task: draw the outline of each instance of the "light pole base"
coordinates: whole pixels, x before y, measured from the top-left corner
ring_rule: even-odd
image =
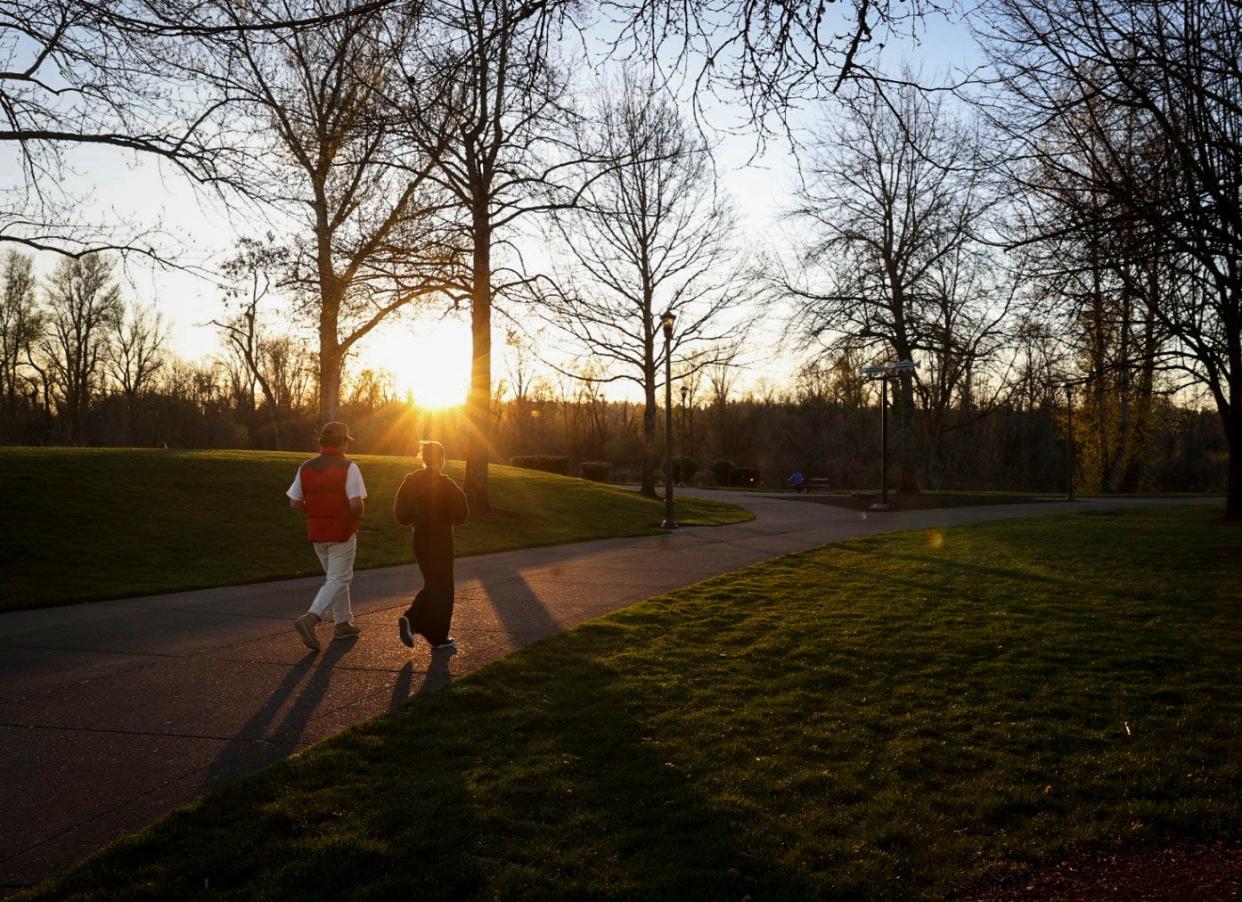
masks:
[[[678,523],[670,519],[666,519],[661,522],[660,527],[662,529],[666,529],[670,530],[679,528]]]

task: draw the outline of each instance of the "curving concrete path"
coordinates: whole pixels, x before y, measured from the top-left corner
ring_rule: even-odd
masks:
[[[753,493],[704,492],[704,496],[734,501],[756,512],[756,520],[734,526],[683,530],[655,537],[626,538],[491,554],[459,560],[455,630],[462,651],[445,666],[432,666],[425,644],[411,652],[397,641],[395,618],[419,581],[413,566],[359,572],[352,596],[361,639],[328,643],[319,655],[309,654],[291,630],[291,619],[304,611],[319,582],[310,578],[147,597],[0,615],[0,895],[37,882],[106,843],[218,785],[263,767],[349,726],[554,632],[660,593],[785,553],[868,534],[918,528],[934,528],[1038,514],[1188,501],[1096,500],[1068,504],[1052,502],[863,515],[842,508]]]

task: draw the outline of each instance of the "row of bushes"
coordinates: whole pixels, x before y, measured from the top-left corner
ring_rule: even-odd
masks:
[[[711,462],[710,470],[715,483],[720,486],[750,487],[757,486],[760,481],[760,469],[755,467],[736,466],[730,461],[721,459]],[[516,456],[510,460],[513,466],[565,475],[571,475],[573,466],[569,457],[561,455],[536,454]],[[612,469],[611,461],[584,461],[579,466],[582,478],[602,482],[607,481]],[[673,480],[678,483],[689,483],[694,477],[698,469],[698,462],[689,458],[678,458],[673,460]],[[657,472],[663,473],[663,464]]]
[[[759,485],[761,476],[760,469],[756,467],[738,466],[727,460],[719,459],[711,462],[711,470],[713,478],[718,486],[754,487]]]
[[[512,457],[510,463],[515,467],[538,470],[561,475],[570,475],[571,462],[569,457],[560,455],[535,454]]]
[[[569,457],[561,455],[536,454],[515,456],[510,461],[513,466],[528,469],[532,469],[562,475],[571,475],[572,463]],[[584,461],[579,466],[582,477],[593,481],[604,482],[608,480],[612,466],[608,461]]]

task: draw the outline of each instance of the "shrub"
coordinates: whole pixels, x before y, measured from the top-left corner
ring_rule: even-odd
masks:
[[[568,456],[544,454],[535,454],[511,457],[510,464],[516,467],[544,471],[562,475],[568,475],[571,468],[571,463]]]
[[[733,465],[731,461],[719,459],[711,463],[710,468],[713,478],[718,486],[731,486],[732,480]]]
[[[689,483],[697,471],[698,465],[694,459],[688,458],[675,458],[673,461],[673,477],[675,482],[680,483]]]
[[[589,480],[600,482],[607,481],[612,467],[611,463],[607,461],[585,461],[580,464],[581,473],[583,477]]]
[[[732,484],[735,486],[755,486],[759,485],[761,473],[759,468],[755,467],[744,467],[736,466],[732,468]]]

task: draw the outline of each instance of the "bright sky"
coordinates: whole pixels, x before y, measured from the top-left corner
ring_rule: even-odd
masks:
[[[200,196],[179,175],[149,160],[136,160],[103,150],[77,150],[68,157],[75,176],[67,182],[91,217],[143,223],[164,233],[160,245],[183,247],[182,264],[206,269],[202,275],[156,268],[133,260],[126,271],[126,294],[132,299],[156,303],[171,326],[171,349],[187,359],[210,357],[221,348],[216,330],[207,323],[222,314],[221,294],[209,271],[242,235],[259,236],[269,227],[259,209],[228,210],[211,198]],[[437,315],[407,316],[382,326],[361,345],[352,370],[367,368],[392,372],[398,390],[425,404],[443,405],[463,402],[469,369],[469,329],[464,319]],[[787,148],[778,140],[770,142],[763,155],[753,160],[754,142],[745,137],[724,137],[714,143],[723,188],[735,199],[749,247],[781,247],[786,244],[780,219],[796,181],[796,169]],[[934,16],[923,24],[921,38],[884,49],[885,65],[894,70],[906,61],[929,79],[942,78],[978,57],[966,28]],[[761,323],[752,333],[750,365],[738,381],[743,388],[761,381],[786,383],[798,366],[794,355],[779,346],[780,322]],[[499,353],[504,348],[505,320],[497,316],[494,347]],[[507,362],[498,354],[492,376],[497,384],[504,376]],[[614,397],[637,397],[623,382],[609,390]],[[55,257],[45,254],[37,262],[44,274],[55,264]],[[824,111],[803,113],[803,124],[810,126]]]

